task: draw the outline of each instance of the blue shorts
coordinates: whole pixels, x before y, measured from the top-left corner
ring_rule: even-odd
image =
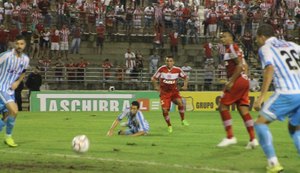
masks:
[[[6,109],[6,104],[10,102],[14,102],[15,98],[14,99],[14,95],[11,95],[5,92],[0,92],[0,114],[7,112],[8,112],[7,107]]]
[[[273,121],[277,119],[277,120],[282,121],[287,117],[290,119],[290,123],[294,126],[296,126],[300,125],[300,94],[285,94],[275,93],[266,101],[261,110],[260,113],[263,116],[269,121]]]

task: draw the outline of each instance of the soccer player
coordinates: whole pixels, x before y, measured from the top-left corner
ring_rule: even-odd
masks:
[[[122,135],[139,136],[148,134],[149,130],[149,126],[148,122],[144,119],[143,113],[139,110],[140,104],[139,106],[139,102],[135,101],[134,100],[131,104],[131,106],[125,109],[117,118],[113,123],[111,127],[107,133],[107,136],[112,136],[114,131],[114,130],[120,122],[125,116],[129,119],[128,120],[126,123],[122,123],[121,125],[127,127],[129,128],[125,130],[121,130],[117,133],[120,135]]]
[[[11,50],[4,52],[0,55],[0,104],[4,105],[8,111],[8,116],[4,120],[0,119],[0,131],[1,131],[6,122],[6,136],[4,141],[8,146],[12,147],[16,147],[18,145],[14,141],[12,137],[12,132],[14,125],[16,117],[17,117],[18,109],[17,105],[14,100],[14,91],[23,79],[25,75],[26,70],[29,64],[29,60],[28,56],[22,53],[26,46],[26,42],[24,36],[17,36],[15,43],[15,48]]]
[[[272,141],[272,135],[267,125],[276,120],[283,121],[285,117],[289,117],[288,128],[289,128],[289,132],[293,140],[299,154],[300,154],[300,62],[299,64],[300,46],[292,42],[277,39],[275,36],[274,31],[271,25],[264,24],[258,27],[256,41],[260,47],[258,52],[261,63],[264,70],[263,75],[263,82],[260,95],[254,104],[254,108],[261,113],[255,123],[255,129],[259,139],[259,142],[268,160],[267,173],[275,173],[283,171],[283,168],[280,164],[276,155]],[[276,92],[265,102],[262,108],[261,107],[272,80]]]
[[[184,84],[182,88],[180,89],[187,90],[188,83],[188,79],[186,75],[180,67],[178,67],[174,66],[174,60],[172,56],[168,56],[165,60],[166,64],[157,69],[157,70],[151,79],[152,83],[153,83],[154,89],[160,92],[160,100],[162,108],[164,118],[168,126],[168,132],[172,134],[173,130],[170,120],[169,113],[170,107],[172,102],[178,105],[178,109],[181,117],[182,125],[187,126],[190,124],[185,120],[184,111],[184,106],[179,91],[177,87],[177,79],[180,78],[184,79]],[[157,83],[157,82],[159,78],[159,87]]]
[[[237,139],[234,137],[232,127],[232,120],[231,115],[229,111],[229,106],[235,103],[240,114],[243,120],[249,134],[250,138],[249,142],[246,146],[246,149],[251,149],[258,146],[258,142],[255,138],[254,127],[253,128],[254,123],[250,114],[249,113],[249,99],[248,95],[249,91],[249,80],[247,74],[248,67],[244,59],[242,50],[238,46],[234,41],[234,35],[230,31],[226,31],[221,34],[221,40],[225,46],[225,51],[224,58],[228,81],[226,82],[223,94],[220,101],[219,110],[227,135],[217,146],[220,147],[226,147],[233,144],[237,144]]]

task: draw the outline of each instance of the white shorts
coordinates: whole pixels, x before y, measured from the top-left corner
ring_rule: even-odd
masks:
[[[216,32],[217,28],[217,24],[209,24],[209,32]]]
[[[52,42],[51,45],[51,50],[59,50],[59,43],[55,42]]]
[[[69,50],[69,47],[68,42],[61,42],[60,45],[60,50]]]

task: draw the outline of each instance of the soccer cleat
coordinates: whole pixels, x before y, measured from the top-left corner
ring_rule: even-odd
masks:
[[[254,139],[251,141],[249,141],[245,148],[246,149],[253,149],[258,146],[259,146],[259,144],[257,140],[258,139]]]
[[[267,173],[283,173],[284,168],[279,164],[275,166],[268,166],[267,169]]]
[[[182,120],[182,125],[185,126],[189,126],[189,124],[187,120]]]
[[[228,138],[224,138],[217,146],[218,147],[226,147],[230,145],[235,144],[237,143],[237,139],[234,137],[233,137],[229,139]]]
[[[17,147],[18,146],[14,141],[12,137],[6,137],[6,140],[5,138],[4,143],[10,147]]]
[[[171,133],[173,132],[173,130],[172,126],[168,126],[168,132]]]

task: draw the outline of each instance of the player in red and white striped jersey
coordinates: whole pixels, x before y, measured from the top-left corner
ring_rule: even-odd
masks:
[[[188,79],[186,75],[181,68],[174,66],[174,62],[173,57],[169,56],[170,57],[166,57],[166,65],[161,66],[152,77],[151,80],[155,89],[160,92],[160,98],[163,114],[163,115],[168,126],[168,130],[170,134],[173,131],[172,126],[170,120],[169,113],[170,107],[172,102],[178,105],[178,109],[181,117],[182,125],[187,126],[190,124],[185,120],[184,111],[184,107],[181,96],[180,95],[179,90],[177,87],[177,80],[180,78],[184,79],[184,84],[182,88],[180,89],[187,90],[188,83]],[[159,87],[157,83],[157,82],[159,79]]]

